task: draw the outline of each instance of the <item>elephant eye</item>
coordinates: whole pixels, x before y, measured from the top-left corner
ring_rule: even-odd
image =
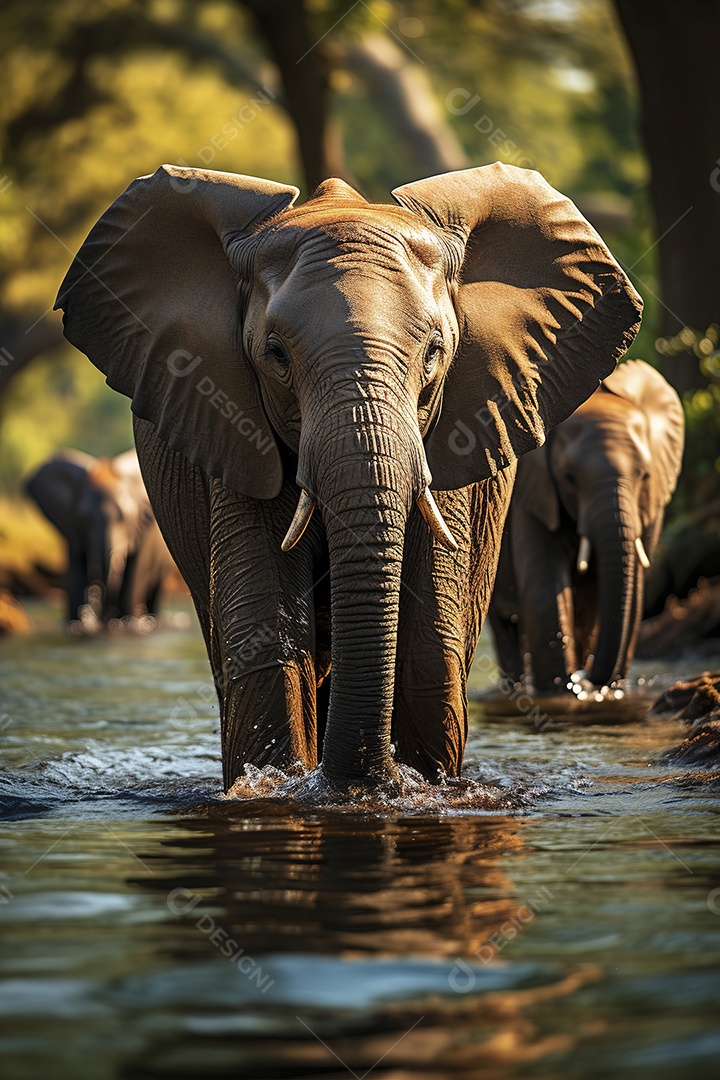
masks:
[[[426,347],[423,364],[426,378],[429,379],[435,374],[437,367],[444,353],[444,344],[442,335],[438,329],[431,334]]]
[[[285,382],[290,375],[290,361],[285,348],[281,342],[276,337],[270,337],[267,342],[266,347],[266,356],[275,368],[278,375]]]

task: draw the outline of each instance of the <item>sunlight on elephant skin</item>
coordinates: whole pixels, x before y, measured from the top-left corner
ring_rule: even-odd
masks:
[[[467,677],[491,590],[517,459],[534,448],[608,377],[638,330],[642,302],[601,239],[575,206],[532,171],[498,163],[408,183],[392,192],[396,205],[372,204],[342,180],[328,179],[301,205],[296,188],[258,178],[167,165],[131,184],[94,226],[58,292],[66,336],[106,374],[110,386],[132,398],[137,449],[157,521],[194,599],[218,692],[226,788],[250,766],[317,770],[316,787],[331,794],[402,785],[401,764],[431,780],[460,775],[467,732]]]
[[[640,360],[625,360],[570,417],[550,432],[545,445],[520,459],[490,612],[500,668],[511,683],[525,679],[537,694],[573,693],[581,704],[616,700],[634,654],[643,608],[644,578],[661,532],[664,512],[675,488],[681,466],[684,437],[684,416],[678,394],[654,368]]]

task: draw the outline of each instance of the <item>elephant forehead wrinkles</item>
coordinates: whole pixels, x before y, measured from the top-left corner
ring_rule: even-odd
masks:
[[[261,262],[284,263],[301,259],[307,266],[316,263],[324,265],[356,262],[358,266],[367,270],[380,265],[407,273],[415,265],[444,274],[448,269],[449,263],[446,251],[440,238],[436,236],[423,224],[404,220],[387,225],[378,220],[379,215],[366,211],[362,216],[356,215],[331,216],[313,215],[304,225],[288,224],[268,230],[266,244],[261,244],[259,251]]]

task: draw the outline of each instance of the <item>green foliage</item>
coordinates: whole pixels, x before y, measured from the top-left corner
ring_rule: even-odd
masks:
[[[687,511],[704,506],[709,502],[720,498],[720,402],[720,384],[715,383],[701,389],[687,393],[684,398],[684,406],[686,422],[686,445],[683,468],[683,481],[674,506],[675,511]]]
[[[671,505],[670,517],[674,518],[705,511],[708,506],[720,500],[720,347],[720,325],[714,324],[702,332],[689,327],[683,328],[675,337],[658,339],[656,347],[660,356],[676,356],[687,352],[697,357],[701,371],[710,381],[709,386],[685,393],[683,401],[686,425],[685,450],[680,484]]]
[[[499,160],[539,169],[553,185],[566,192],[617,191],[630,196],[646,179],[647,169],[637,132],[637,107],[631,67],[611,5],[605,0],[583,0],[549,7],[530,1],[468,3],[456,0],[451,5],[438,5],[430,0],[415,0],[402,6],[403,13],[417,17],[425,31],[408,42],[429,69],[440,102],[464,146],[472,166]],[[455,113],[447,103],[447,94],[461,87],[472,107]],[[402,20],[391,25],[392,31],[402,38]],[[458,95],[456,108],[463,108]]]
[[[374,2],[350,8],[340,0],[315,0],[311,5],[319,32],[330,31],[329,40],[349,40],[383,31],[430,79],[440,115],[460,141],[470,167],[499,161],[540,170],[555,187],[569,194],[592,219],[584,203],[588,196],[614,197],[624,208],[625,223],[598,226],[646,302],[644,321],[637,344],[640,354],[651,354],[660,321],[659,278],[647,189],[648,169],[638,130],[638,104],[632,63],[610,0],[569,0],[562,4],[544,4],[534,0],[449,0],[441,6],[432,0],[407,0],[403,3]],[[393,133],[390,117],[371,100],[360,80],[348,77],[336,80],[335,115],[342,132],[348,168],[370,196],[383,200],[395,185],[417,178],[413,164]]]
[[[11,384],[0,429],[0,490],[10,493],[17,490],[21,478],[45,460],[59,447],[70,446],[98,456],[113,456],[133,446],[131,417],[129,400],[107,388],[102,374],[69,346],[61,353],[39,359],[21,372]]]
[[[13,182],[0,196],[0,311],[49,310],[71,257],[95,219],[134,176],[152,171],[163,161],[262,175],[297,184],[300,178],[295,134],[282,107],[273,99],[256,104],[261,83],[278,90],[276,73],[241,0],[95,0],[5,0],[0,18],[0,57],[6,89],[0,100],[1,173]],[[408,0],[373,0],[348,7],[346,0],[304,0],[318,44],[304,62],[328,70],[336,120],[349,169],[370,196],[386,200],[391,187],[415,177],[413,164],[396,137],[390,117],[344,67],[334,46],[371,34],[385,34],[432,84],[439,116],[461,143],[470,166],[501,160],[540,169],[554,185],[579,199],[598,191],[636,200],[633,217],[644,225],[611,229],[606,236],[646,298],[646,318],[637,349],[646,353],[655,337],[658,285],[649,219],[644,201],[646,163],[638,142],[636,97],[629,58],[609,0],[567,0],[562,4],[525,0]],[[22,474],[59,445],[74,445],[95,453],[117,453],[131,442],[127,401],[106,388],[100,374],[70,349],[18,375],[4,402],[0,442],[0,488],[15,490]]]
[[[692,354],[698,359],[701,372],[707,378],[711,380],[720,380],[720,324],[713,323],[703,332],[690,327],[684,327],[676,336],[669,338],[659,338],[656,343],[657,352],[662,356],[676,356],[686,353]]]
[[[0,17],[0,55],[6,91],[0,99],[0,143],[4,148],[0,174],[13,182],[0,195],[0,316],[19,311],[49,312],[72,256],[95,220],[135,176],[151,172],[163,161],[273,177],[290,183],[298,180],[293,134],[283,110],[267,94],[259,101],[257,83],[231,86],[215,63],[190,63],[180,50],[152,48],[129,40],[121,49],[108,42],[106,54],[90,56],[83,68],[91,89],[92,106],[77,117],[67,113],[46,124],[36,124],[36,115],[50,113],[69,66],[64,43],[106,15],[165,20],[178,16],[189,33],[193,24],[178,4],[109,0],[89,5],[82,0],[8,0]],[[71,347],[35,361],[13,379],[3,400],[0,430],[0,491],[17,492],[23,475],[60,446],[73,446],[95,454],[115,454],[132,445],[129,401],[108,388],[101,374]],[[246,23],[235,3],[195,5],[199,29],[248,52]]]

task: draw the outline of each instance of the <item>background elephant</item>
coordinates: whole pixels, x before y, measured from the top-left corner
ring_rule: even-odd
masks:
[[[625,677],[633,654],[642,613],[644,574],[660,535],[665,508],[675,488],[681,464],[684,436],[683,410],[677,394],[656,370],[638,359],[622,363],[575,413],[551,432],[544,446],[525,456],[519,464],[490,613],[500,666],[505,677],[517,680],[526,673],[540,692],[564,691],[570,673],[588,668],[590,681],[599,687]]]
[[[82,620],[84,606],[90,604],[95,616],[101,621],[156,612],[162,583],[171,565],[171,558],[154,517],[141,475],[136,452],[131,450],[113,459],[98,459],[76,450],[66,449],[57,452],[26,481],[26,491],[68,543],[68,621]]]
[[[57,303],[65,311],[65,335],[106,373],[110,385],[133,398],[136,445],[158,522],[196,603],[219,694],[225,782],[230,785],[246,764],[321,767],[316,783],[339,790],[398,779],[396,762],[410,763],[431,779],[460,771],[467,726],[466,676],[489,598],[516,459],[590,395],[638,330],[641,301],[601,241],[576,208],[533,172],[498,164],[414,182],[394,191],[397,206],[371,204],[341,180],[324,181],[304,205],[293,208],[298,189],[251,177],[168,166],[131,184],[93,228],[61,287]]]

